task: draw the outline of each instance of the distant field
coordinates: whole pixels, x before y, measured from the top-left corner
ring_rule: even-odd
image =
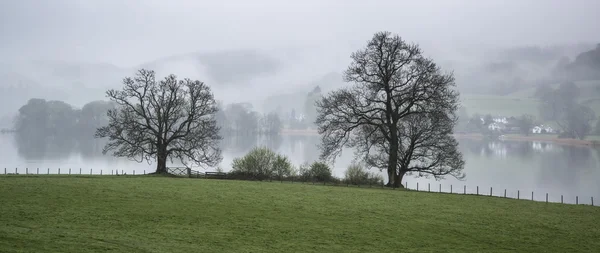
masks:
[[[430,193],[394,190],[337,187],[301,184],[165,178],[161,177],[122,177],[0,176],[0,252],[596,252],[600,246],[600,207],[557,204],[479,196]]]
[[[538,110],[539,102],[537,99],[529,98],[524,98],[504,96],[482,95],[467,95],[461,95],[461,104],[466,107],[468,114],[472,116],[476,113],[478,113],[482,115],[489,114],[496,116],[504,116],[508,117],[513,116],[517,117],[526,114],[530,114],[536,116],[539,114]]]
[[[466,107],[469,115],[477,113],[484,115],[489,114],[496,116],[520,116],[524,114],[530,114],[539,118],[539,109],[540,101],[534,97],[535,91],[533,87],[503,96],[461,94],[461,104]],[[597,116],[600,116],[600,81],[585,81],[576,83],[581,90],[580,102],[590,107],[595,111]]]

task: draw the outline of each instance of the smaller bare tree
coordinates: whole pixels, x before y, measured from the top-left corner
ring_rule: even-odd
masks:
[[[183,164],[193,163],[201,166],[216,166],[221,160],[221,152],[218,145],[221,138],[215,117],[217,110],[217,104],[209,87],[201,81],[188,79],[179,80],[172,74],[160,81],[156,81],[154,71],[140,69],[134,78],[127,77],[123,81],[124,86],[122,90],[111,89],[106,93],[108,98],[116,104],[117,108],[108,111],[109,125],[98,129],[95,135],[98,138],[108,138],[108,144],[104,147],[103,154],[113,150],[113,155],[119,157],[126,157],[140,162],[145,161],[157,161],[156,173],[167,173],[166,164],[167,160],[179,159]]]

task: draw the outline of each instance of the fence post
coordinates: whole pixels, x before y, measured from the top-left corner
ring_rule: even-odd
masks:
[[[28,168],[26,166],[26,175],[30,173],[28,173]]]
[[[592,196],[591,199],[591,205],[594,206],[594,201],[592,200],[594,200]]]
[[[60,176],[60,168],[58,168],[58,173]]]
[[[71,168],[69,168],[69,176],[71,173]]]
[[[476,192],[478,196],[479,194],[479,187],[477,185],[477,191]]]
[[[578,196],[576,196],[576,205],[578,205]]]
[[[430,192],[430,183],[428,183],[428,192]]]
[[[49,168],[47,168],[47,173],[49,176]]]
[[[6,168],[4,168],[4,169],[4,173],[6,176],[7,172]]]
[[[518,190],[517,195],[517,199],[520,199],[520,190]]]
[[[90,175],[94,174],[93,173],[91,168],[90,171]]]
[[[100,175],[103,175],[103,170],[101,168]]]
[[[419,183],[417,181],[417,185],[416,189],[418,192],[419,188]]]
[[[36,174],[40,175],[39,174],[39,168],[36,169]]]
[[[506,198],[506,188],[504,191],[504,198]]]
[[[492,192],[492,187],[490,187],[490,196],[494,195],[492,194],[493,190]]]
[[[534,192],[532,190],[532,195],[531,199],[533,202],[534,198]]]
[[[561,195],[561,204],[563,204],[563,195]]]
[[[123,174],[121,175],[125,174],[123,169],[121,174]]]
[[[135,170],[133,170],[133,175],[135,175]],[[190,177],[191,177],[191,176],[190,175]]]
[[[15,174],[18,174],[18,168],[15,168]]]
[[[146,172],[144,169],[144,174],[145,176]]]
[[[439,192],[441,193],[442,192],[441,189],[441,183],[439,186]]]
[[[464,194],[466,194],[466,185],[464,185]]]

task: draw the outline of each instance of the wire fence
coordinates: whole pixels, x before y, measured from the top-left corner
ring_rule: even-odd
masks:
[[[105,170],[101,169],[83,168],[18,168],[4,168],[4,175],[147,175],[146,170],[141,170],[121,169]]]
[[[420,185],[419,182],[413,183],[414,188],[410,188],[408,182],[403,184],[406,189],[423,192],[438,193],[454,194],[473,195],[495,197],[516,199],[519,200],[529,200],[539,202],[568,204],[585,205],[589,205],[594,206],[594,197],[589,195],[589,198],[581,198],[577,195],[569,195],[574,199],[567,199],[564,194],[560,194],[560,200],[558,200],[558,194],[553,196],[546,192],[542,192],[540,198],[540,192],[530,191],[532,192],[517,190],[508,192],[506,188],[502,189],[495,189],[492,187],[485,187],[475,186],[475,188],[467,188],[467,185],[461,185],[456,187],[450,183],[449,188],[442,188],[443,184],[437,184],[433,186],[431,183],[423,184]]]
[[[542,200],[539,199],[539,191],[537,196],[534,191],[526,192],[520,190],[507,192],[507,189],[481,188],[477,186],[468,189],[467,185],[454,185],[450,184],[445,187],[441,183],[435,185],[437,189],[433,188],[431,183],[423,184],[418,182],[410,184],[408,181],[402,184],[404,190],[434,193],[472,195],[507,198],[522,200],[528,200],[540,202],[583,205],[588,205],[595,206],[594,201],[594,197],[585,198],[575,195],[573,200],[565,198],[565,195],[560,194],[560,202],[557,195],[551,197],[549,193],[542,193]],[[112,170],[76,168],[59,168],[55,169],[45,168],[24,168],[24,175],[91,175],[100,176],[147,175],[147,170],[120,170],[114,169]],[[271,178],[261,181],[287,183],[294,183],[342,187],[375,188],[396,190],[396,188],[387,187],[383,184],[370,183],[368,184],[353,183],[343,180],[321,181],[299,178],[301,177],[290,177],[286,178]],[[228,177],[228,173],[218,172],[201,172],[185,168],[171,167],[167,170],[174,176],[193,178],[210,179],[222,179],[252,181],[258,181],[250,179]],[[4,175],[23,175],[23,169],[16,168],[12,169],[4,168]]]

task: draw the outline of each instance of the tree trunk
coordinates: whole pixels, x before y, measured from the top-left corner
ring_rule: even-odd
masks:
[[[162,153],[157,155],[157,163],[156,174],[167,174],[166,163],[167,157],[165,156],[167,155]]]
[[[403,184],[402,186],[402,180],[406,170],[405,170],[401,168],[400,170],[395,176],[394,183],[395,181],[395,187],[400,188],[405,188]],[[397,182],[397,186],[396,184]]]
[[[388,170],[389,184],[395,188],[399,188],[399,183],[396,179],[397,179],[397,175],[398,155],[398,138],[396,132],[395,134],[396,129],[392,129],[391,138],[392,140],[390,144],[390,154],[388,162]]]
[[[394,178],[394,170],[390,170],[388,167],[388,184],[387,182],[386,186],[391,187],[393,186]]]

